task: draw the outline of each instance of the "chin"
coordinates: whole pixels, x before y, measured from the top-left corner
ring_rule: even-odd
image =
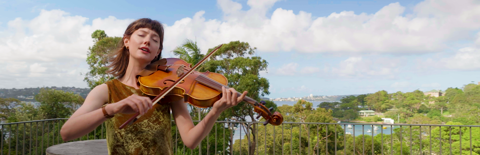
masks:
[[[151,58],[146,56],[137,56],[132,58],[136,59],[137,61],[144,62],[150,62],[155,58]]]

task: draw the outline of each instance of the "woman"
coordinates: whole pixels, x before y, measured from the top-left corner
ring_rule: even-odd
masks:
[[[104,84],[98,86],[91,90],[84,103],[68,120],[63,126],[60,132],[64,141],[69,141],[85,135],[93,130],[104,122],[106,122],[107,134],[107,142],[109,154],[173,154],[172,149],[170,113],[171,110],[180,134],[184,143],[188,148],[193,149],[200,143],[203,138],[207,136],[220,114],[225,110],[236,105],[244,98],[247,92],[238,97],[236,90],[223,88],[223,92],[222,98],[215,103],[211,110],[203,120],[195,126],[192,121],[183,98],[167,103],[161,101],[152,107],[152,101],[141,92],[138,88],[136,75],[142,71],[146,66],[152,62],[160,59],[163,46],[164,30],[162,25],[158,21],[144,18],[132,22],[127,28],[121,43],[121,48],[109,59],[110,65],[109,73],[116,77],[116,79],[108,81]],[[142,116],[134,123],[122,129],[117,128],[138,111]]]

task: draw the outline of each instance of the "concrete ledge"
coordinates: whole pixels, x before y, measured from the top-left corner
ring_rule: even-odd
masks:
[[[106,139],[101,139],[97,140],[92,140],[80,141],[64,143],[48,147],[46,150],[46,155],[108,155],[108,151]]]

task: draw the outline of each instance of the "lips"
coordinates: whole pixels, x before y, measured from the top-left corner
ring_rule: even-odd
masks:
[[[144,52],[149,53],[150,53],[150,52],[149,48],[145,47],[140,47],[142,48],[138,48]]]

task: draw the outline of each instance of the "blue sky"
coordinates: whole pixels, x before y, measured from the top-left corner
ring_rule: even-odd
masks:
[[[187,39],[196,40],[203,51],[221,43],[238,40],[248,42],[258,49],[256,54],[269,62],[268,71],[260,73],[270,81],[270,98],[315,95],[339,95],[373,93],[380,90],[409,92],[418,89],[424,91],[436,89],[444,90],[450,87],[461,87],[466,84],[479,82],[480,58],[480,5],[478,1],[418,0],[397,1],[385,0],[380,1],[366,0],[355,1],[327,0],[316,1],[300,0],[261,0],[257,1],[237,0],[197,1],[31,1],[27,0],[11,1],[0,0],[0,74],[0,88],[15,88],[53,86],[64,86],[87,87],[81,74],[89,71],[85,61],[89,46],[93,45],[90,35],[95,29],[104,29],[109,36],[121,36],[127,25],[135,19],[146,17],[161,21],[166,27],[164,56],[169,57],[173,48],[180,45]]]

